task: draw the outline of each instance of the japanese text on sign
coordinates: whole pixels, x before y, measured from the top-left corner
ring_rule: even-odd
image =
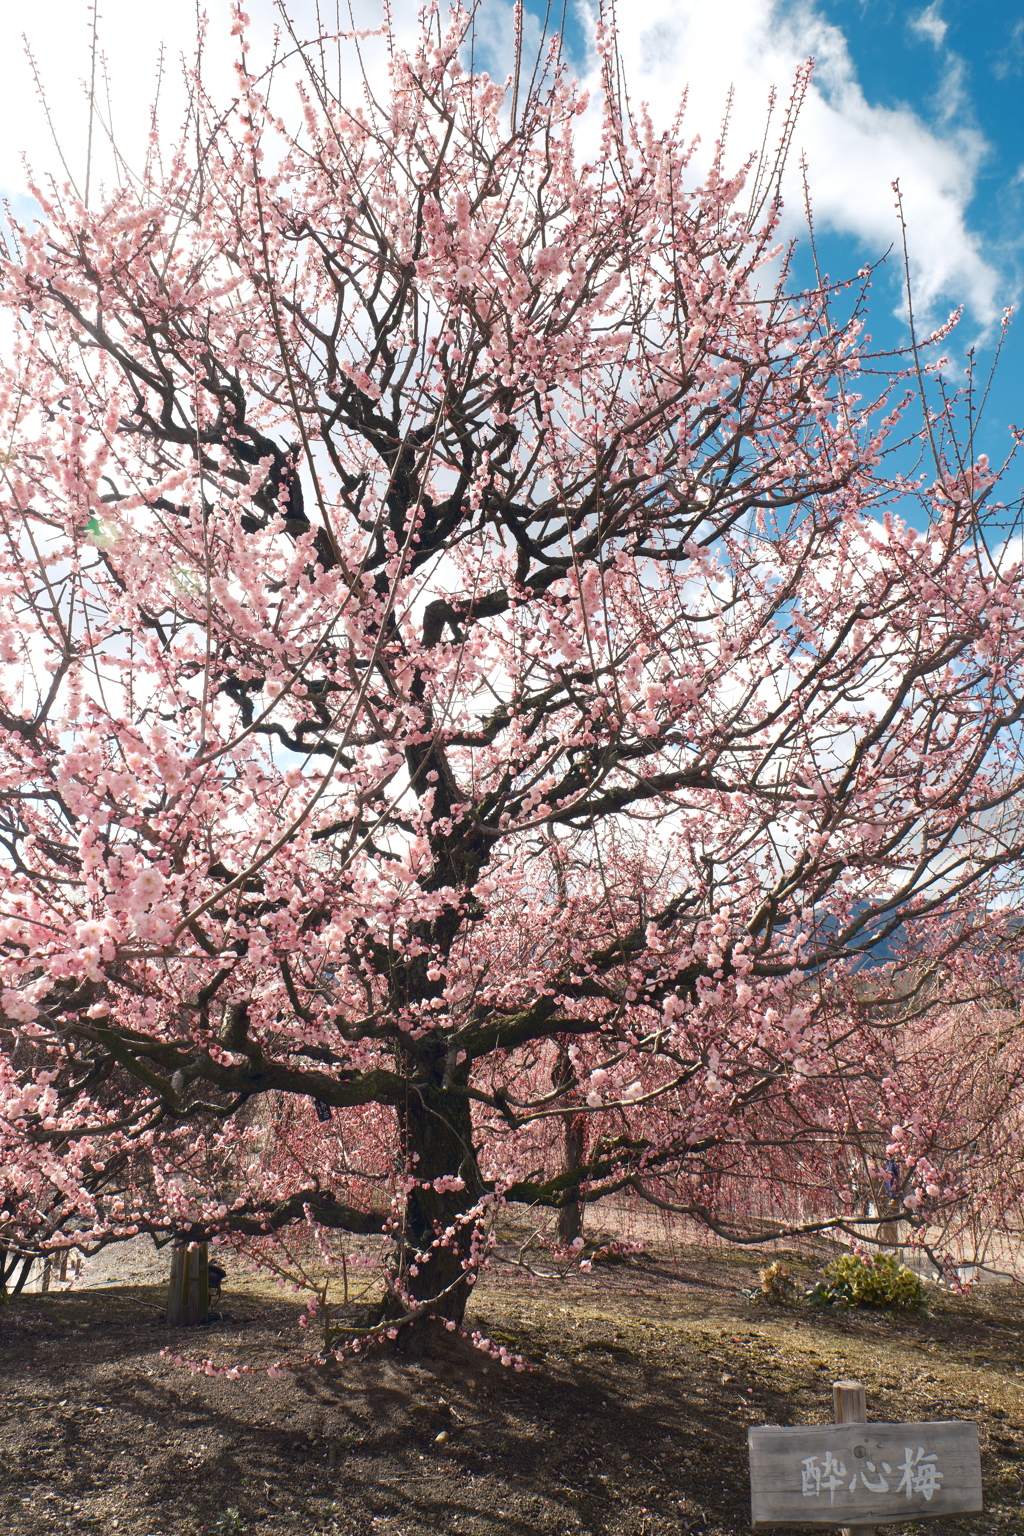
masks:
[[[830,1505],[834,1504],[836,1491],[843,1488],[854,1494],[860,1486],[873,1493],[889,1492],[894,1474],[890,1462],[882,1461],[877,1465],[870,1459],[865,1459],[863,1466],[853,1465],[851,1475],[847,1470],[844,1459],[827,1452],[804,1458],[801,1463],[801,1489],[803,1497],[819,1499],[827,1493]],[[938,1466],[936,1453],[927,1453],[920,1445],[915,1451],[913,1447],[905,1447],[904,1461],[895,1469],[900,1475],[895,1492],[904,1494],[908,1500],[917,1495],[929,1502],[940,1486],[943,1475]]]

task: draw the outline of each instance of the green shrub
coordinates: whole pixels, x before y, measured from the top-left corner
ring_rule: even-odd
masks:
[[[849,1308],[860,1306],[897,1307],[924,1310],[927,1305],[927,1296],[919,1277],[890,1254],[866,1255],[848,1253],[827,1264],[819,1283],[806,1294],[813,1305],[828,1305]]]

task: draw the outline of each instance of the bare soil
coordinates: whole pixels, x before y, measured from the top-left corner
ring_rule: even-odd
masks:
[[[828,1422],[832,1380],[855,1377],[867,1385],[869,1417],[888,1419],[965,1418],[980,1424],[986,1514],[930,1523],[933,1533],[1024,1532],[1024,1352],[1020,1301],[1011,1287],[980,1290],[966,1300],[936,1292],[928,1316],[864,1312],[819,1315],[805,1306],[757,1305],[742,1297],[766,1256],[694,1250],[651,1256],[558,1281],[499,1265],[477,1288],[470,1322],[526,1355],[534,1369],[519,1375],[465,1346],[444,1360],[376,1354],[328,1367],[307,1366],[271,1380],[262,1369],[234,1381],[195,1375],[159,1357],[166,1344],[187,1355],[240,1364],[299,1358],[313,1344],[297,1328],[299,1304],[252,1281],[229,1280],[219,1322],[170,1334],[161,1321],[162,1289],[140,1283],[17,1298],[0,1311],[0,1525],[6,1536],[91,1532],[170,1536],[241,1532],[328,1536],[521,1533],[525,1536],[724,1536],[748,1530],[747,1424]],[[889,1526],[885,1536],[924,1528]]]

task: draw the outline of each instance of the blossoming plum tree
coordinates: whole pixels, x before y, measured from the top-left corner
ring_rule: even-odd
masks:
[[[14,1175],[0,1231],[26,1246],[53,1238],[49,1209],[86,1244],[142,1232],[267,1234],[295,1220],[394,1238],[385,1321],[462,1318],[489,1208],[502,1201],[569,1211],[624,1188],[717,1222],[715,1159],[761,1156],[781,1181],[798,1156],[836,1155],[879,1109],[895,1040],[1013,888],[1021,852],[1022,620],[1018,570],[988,557],[984,528],[999,476],[960,452],[941,411],[918,440],[933,457],[907,477],[885,455],[908,436],[891,380],[863,369],[858,303],[845,321],[827,284],[797,293],[779,235],[778,175],[796,100],[775,159],[730,176],[722,145],[701,170],[678,125],[661,134],[624,99],[607,35],[603,97],[589,108],[551,50],[518,93],[462,66],[469,17],[429,15],[412,51],[391,50],[387,93],[331,88],[316,48],[302,48],[299,126],[276,117],[237,12],[239,99],[219,114],[196,86],[191,126],[164,173],[156,162],[95,205],[40,187],[41,222],[11,229],[0,293],[11,336],[0,380],[2,1003],[0,1122]],[[913,986],[883,965],[867,992],[858,963],[897,940],[916,954]],[[838,1192],[821,1220],[849,1219]]]

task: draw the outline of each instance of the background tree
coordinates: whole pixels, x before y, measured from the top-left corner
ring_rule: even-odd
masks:
[[[800,1148],[857,1142],[857,1113],[877,1113],[892,1040],[926,993],[882,967],[869,1009],[850,978],[859,961],[898,937],[930,989],[1016,892],[1020,828],[1020,572],[987,554],[984,511],[999,477],[961,453],[941,410],[915,440],[933,458],[900,474],[915,441],[888,380],[861,358],[859,300],[840,322],[833,288],[797,293],[778,237],[778,180],[803,82],[785,116],[778,153],[730,175],[722,148],[699,170],[677,124],[661,135],[618,89],[613,40],[602,33],[605,94],[589,111],[550,50],[507,88],[462,67],[470,19],[430,17],[410,54],[393,47],[383,95],[357,76],[333,90],[317,47],[299,48],[301,125],[292,132],[267,105],[274,72],[254,73],[239,12],[239,96],[222,114],[194,83],[194,116],[168,172],[128,180],[96,208],[39,188],[42,223],[12,230],[1,295],[14,332],[2,378],[2,753],[4,1123],[27,1164],[54,1158],[69,1188],[98,1173],[79,1235],[84,1242],[141,1231],[267,1231],[310,1215],[326,1227],[394,1237],[386,1318],[460,1320],[480,1256],[482,1219],[500,1201],[565,1210],[626,1188],[716,1221],[714,1149],[749,1154],[775,1128],[772,1176],[792,1174]],[[252,1175],[253,1102],[296,1103],[325,1150],[318,1162],[282,1155]],[[899,519],[911,503],[929,522],[922,534]],[[815,1221],[848,1219],[839,1197]]]

